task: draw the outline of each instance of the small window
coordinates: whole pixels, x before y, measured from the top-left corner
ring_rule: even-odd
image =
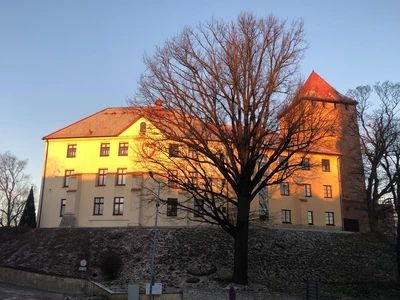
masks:
[[[178,202],[177,198],[168,198],[167,201],[167,216],[177,216],[177,210]]]
[[[67,150],[67,157],[72,158],[72,157],[76,157],[76,153],[77,145],[75,144],[69,144]]]
[[[196,159],[198,159],[198,151],[190,147],[189,146],[188,154],[189,158]]]
[[[104,197],[95,197],[94,200],[94,206],[93,215],[103,215],[104,203]]]
[[[170,171],[170,173],[168,177],[168,187],[175,189],[179,188],[179,185],[177,181],[178,171],[176,170],[172,170],[174,171]]]
[[[289,223],[290,225],[291,221],[291,210],[282,209],[282,223]]]
[[[348,110],[348,104],[345,104],[344,107],[345,110]]]
[[[310,162],[309,158],[303,158],[302,161],[302,170],[310,170]]]
[[[114,204],[113,215],[123,215],[124,203],[124,198],[122,197],[115,197],[114,200]]]
[[[125,185],[126,183],[126,177],[127,169],[125,168],[118,168],[117,170],[116,185]]]
[[[310,197],[312,196],[311,189],[311,184],[306,184],[304,185],[305,189],[305,197]]]
[[[308,211],[308,225],[312,225],[314,224],[313,221],[313,211]]]
[[[60,215],[61,218],[65,213],[66,201],[66,200],[67,199],[61,199]]]
[[[169,147],[169,157],[178,157],[179,155],[179,145],[177,144],[170,144]]]
[[[333,226],[334,226],[334,213],[332,212],[325,212],[326,225]]]
[[[145,122],[141,122],[140,125],[140,130],[139,134],[143,136],[146,134],[146,130],[147,126]]]
[[[322,171],[325,172],[330,172],[330,161],[327,159],[322,159]]]
[[[202,199],[194,199],[194,217],[201,217],[203,215],[204,211],[204,200]]]
[[[108,143],[101,143],[100,156],[109,156],[110,148],[110,144]]]
[[[285,182],[284,182],[280,184],[280,189],[281,195],[288,195],[286,196],[290,195],[289,190],[289,183]]]
[[[74,170],[65,170],[65,173],[63,183],[63,187],[69,187],[70,177],[72,175],[73,175]]]
[[[120,143],[119,146],[119,156],[128,156],[128,145],[130,144],[126,143]]]
[[[280,156],[279,159],[279,163],[282,164],[283,162],[282,168],[284,168],[288,167],[288,161],[287,156]]]
[[[99,186],[105,186],[106,184],[106,179],[108,170],[106,169],[99,169],[98,173],[98,177],[97,184]]]
[[[196,172],[189,172],[190,183],[194,186],[197,186],[198,184],[198,173]]]
[[[325,185],[323,186],[324,198],[332,198],[332,186],[330,185]]]

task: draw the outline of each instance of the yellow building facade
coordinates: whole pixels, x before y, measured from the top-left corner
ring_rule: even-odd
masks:
[[[154,127],[149,120],[137,113],[134,108],[122,107],[105,109],[44,137],[46,145],[38,217],[38,227],[97,227],[130,226],[154,226],[155,206],[154,201],[149,200],[156,198],[159,185],[149,175],[149,171],[157,169],[143,158],[139,164],[138,150],[145,156],[152,156],[154,151],[143,139],[144,131]],[[300,169],[283,183],[267,187],[252,201],[251,210],[253,220],[266,220],[274,224],[289,224],[310,227],[343,229],[343,213],[341,179],[341,161],[344,155],[336,149],[328,149],[316,146],[314,151],[307,154]],[[160,198],[169,200],[160,206],[159,226],[198,226],[194,213],[179,210],[174,203],[190,202],[186,205],[196,205],[187,192],[170,185],[165,179],[161,181]],[[227,205],[225,212],[233,215],[235,210]]]

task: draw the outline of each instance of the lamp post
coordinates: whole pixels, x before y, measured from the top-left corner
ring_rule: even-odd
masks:
[[[156,249],[157,233],[158,213],[159,204],[160,196],[160,188],[161,182],[155,179],[154,177],[154,173],[151,171],[149,171],[149,175],[158,185],[158,190],[156,204],[156,212],[155,221],[154,232],[153,247],[152,252],[151,271],[151,279],[149,293],[149,300],[151,300],[154,282],[154,269],[155,253]]]

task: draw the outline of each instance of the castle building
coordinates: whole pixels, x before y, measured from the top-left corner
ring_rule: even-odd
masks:
[[[154,167],[149,163],[135,164],[136,151],[141,151],[144,157],[151,157],[156,150],[149,144],[143,141],[143,137],[151,127],[155,130],[150,118],[143,115],[134,107],[122,107],[105,109],[43,137],[46,144],[38,217],[38,227],[73,227],[154,226],[155,204],[149,200],[149,195],[157,189],[157,182],[150,178],[149,172]],[[300,170],[283,183],[266,188],[253,200],[251,209],[256,219],[262,216],[272,223],[343,229],[358,231],[362,220],[359,208],[363,196],[353,187],[360,186],[360,178],[349,172],[353,170],[362,173],[361,154],[356,140],[349,130],[355,111],[356,102],[340,94],[313,71],[298,95],[297,101],[315,101],[333,113],[338,118],[342,132],[331,145],[317,145],[307,155]],[[190,201],[186,192],[169,182],[164,182],[160,197],[168,200],[160,208],[159,226],[188,226],[197,225],[195,212],[190,217],[188,212],[177,210],[177,203]],[[157,101],[154,110],[162,110],[161,101]],[[193,200],[190,204],[196,209],[200,204]],[[226,214],[231,213],[232,207],[226,206]],[[225,191],[229,194],[229,186]]]

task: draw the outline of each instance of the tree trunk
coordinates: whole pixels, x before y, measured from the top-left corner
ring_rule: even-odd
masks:
[[[234,265],[233,276],[232,281],[237,284],[246,285],[248,284],[248,245],[249,223],[249,215],[250,207],[249,203],[246,198],[242,201],[238,199],[237,226],[237,228],[234,237]]]
[[[396,245],[396,249],[397,267],[397,281],[400,286],[400,225],[398,221],[397,226],[397,230]]]

